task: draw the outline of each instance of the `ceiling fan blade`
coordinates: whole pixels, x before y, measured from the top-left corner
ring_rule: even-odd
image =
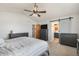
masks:
[[[33,11],[25,9],[24,10],[24,11],[33,12]]]
[[[37,14],[39,18],[41,15]]]
[[[28,15],[30,16],[34,15],[32,14]]]
[[[46,13],[46,11],[38,11],[38,13]]]

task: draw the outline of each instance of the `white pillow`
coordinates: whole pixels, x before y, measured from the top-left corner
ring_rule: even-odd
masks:
[[[5,42],[4,39],[0,39],[0,47],[4,46]]]

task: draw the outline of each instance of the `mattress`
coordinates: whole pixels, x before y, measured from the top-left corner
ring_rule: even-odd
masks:
[[[40,40],[38,39],[25,37],[21,37],[19,38],[15,38],[10,40],[6,40],[5,46],[1,47],[0,50],[0,55],[7,56],[39,56],[40,55],[47,50],[48,50],[48,43],[45,41]]]

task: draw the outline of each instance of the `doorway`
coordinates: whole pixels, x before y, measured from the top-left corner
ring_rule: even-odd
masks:
[[[48,41],[48,25],[46,24],[41,24],[43,25],[37,24],[33,24],[32,27],[32,37],[37,38],[35,39],[40,39],[46,41]]]
[[[54,42],[58,43],[59,42],[59,38],[60,26],[59,21],[53,21],[55,22],[51,22],[51,31],[53,35],[52,37],[55,37],[53,38]]]

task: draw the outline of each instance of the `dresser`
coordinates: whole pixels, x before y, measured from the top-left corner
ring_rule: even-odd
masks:
[[[76,33],[60,33],[60,41],[59,39],[60,44],[67,45],[68,46],[75,47],[76,49],[77,45],[77,41],[78,37]]]
[[[77,39],[77,54],[79,57],[79,39]]]

